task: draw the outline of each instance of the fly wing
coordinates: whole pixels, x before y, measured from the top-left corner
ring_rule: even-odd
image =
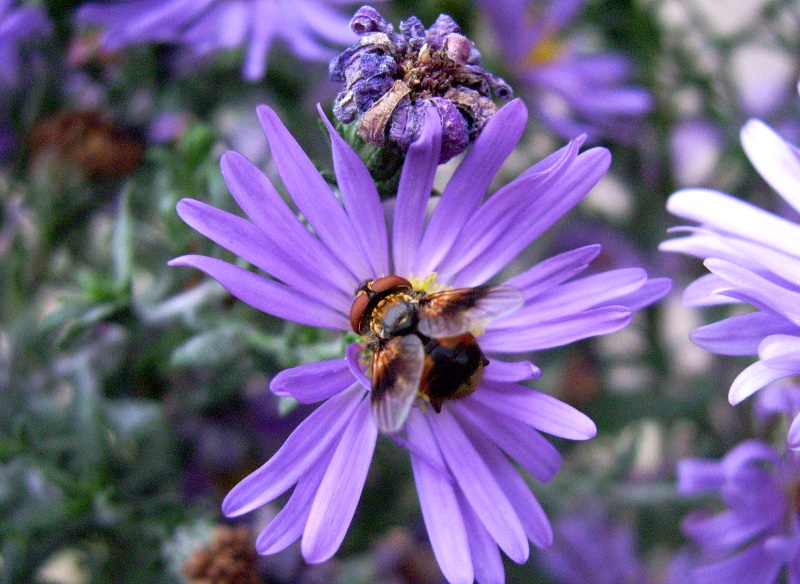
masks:
[[[425,354],[421,339],[417,335],[411,335],[394,337],[383,346],[375,350],[372,363],[372,386],[371,399],[373,416],[380,430],[389,433],[397,432],[405,422],[420,386],[424,365]]]
[[[473,330],[482,328],[491,321],[510,313],[522,306],[524,299],[520,291],[510,286],[479,286],[472,288],[464,288],[440,292],[425,297],[420,300],[418,312],[418,331],[427,337],[442,338],[457,336]]]

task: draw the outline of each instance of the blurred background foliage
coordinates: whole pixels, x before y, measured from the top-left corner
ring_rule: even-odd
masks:
[[[252,536],[277,508],[271,507],[243,518],[238,532],[220,515],[219,502],[230,487],[268,458],[309,410],[267,392],[270,377],[283,368],[343,353],[340,335],[285,323],[232,299],[221,287],[193,271],[167,267],[166,261],[183,253],[227,254],[178,220],[174,204],[187,196],[236,212],[219,172],[219,155],[234,148],[274,175],[254,107],[270,103],[323,170],[331,169],[327,141],[316,120],[315,103],[328,110],[338,88],[328,80],[326,64],[301,63],[280,44],[271,53],[266,78],[253,84],[240,78],[240,52],[220,53],[196,70],[178,73],[169,67],[170,46],[146,45],[104,55],[76,33],[70,21],[79,1],[51,0],[43,3],[55,26],[25,70],[26,87],[7,93],[6,124],[16,144],[0,171],[0,582],[75,583],[194,582],[185,562],[198,551],[235,560],[259,582],[441,582],[427,543],[407,458],[395,444],[382,438],[356,517],[337,558],[320,566],[304,566],[296,546],[275,557],[252,558]],[[772,428],[754,427],[747,404],[734,409],[726,401],[727,387],[744,362],[707,354],[689,343],[688,331],[719,313],[700,314],[681,307],[680,290],[702,271],[699,263],[657,253],[670,222],[663,207],[667,196],[681,186],[708,186],[774,208],[776,200],[750,167],[738,143],[739,128],[749,117],[760,116],[791,140],[800,137],[795,84],[800,75],[800,6],[797,1],[589,0],[566,34],[587,36],[595,46],[626,53],[636,63],[636,81],[653,93],[654,108],[631,142],[602,142],[614,155],[611,172],[590,197],[527,252],[532,259],[589,242],[603,243],[602,268],[640,265],[676,281],[672,295],[617,334],[532,357],[545,373],[534,385],[589,413],[599,426],[599,437],[588,443],[557,443],[565,456],[563,468],[550,485],[531,485],[554,521],[586,507],[606,510],[613,523],[629,528],[649,581],[667,581],[667,564],[683,543],[679,522],[691,503],[676,496],[673,463],[689,453],[717,457],[748,434],[769,437]],[[383,2],[381,10],[394,23],[415,13],[428,25],[443,11],[452,15],[483,53],[486,68],[515,82],[503,58],[504,40],[493,34],[481,9],[469,0],[423,1]],[[500,184],[563,142],[532,118],[526,136],[498,178]],[[555,582],[534,555],[524,567],[507,562],[508,582]]]

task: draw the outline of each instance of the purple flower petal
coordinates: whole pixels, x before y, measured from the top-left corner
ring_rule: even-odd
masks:
[[[428,424],[427,417],[415,409],[411,410],[406,426],[410,442],[425,453],[424,457],[417,456],[412,449],[411,454],[411,464],[423,516],[433,550],[443,574],[451,584],[473,584],[474,574],[467,534],[451,477],[440,470],[446,467],[435,438]],[[436,467],[429,464],[428,459],[435,461]]]
[[[551,396],[518,384],[504,383],[484,382],[479,389],[467,399],[473,400],[483,407],[552,435],[574,440],[583,440],[593,438],[597,432],[594,422],[584,414]]]
[[[742,299],[760,308],[765,307],[783,315],[794,323],[800,326],[800,294],[772,282],[746,269],[727,261],[710,258],[704,262],[709,270],[736,288],[731,290],[725,290],[723,293],[734,298]]]
[[[754,119],[747,122],[741,130],[741,143],[750,161],[762,176],[795,210],[800,211],[800,154],[796,148],[786,142],[775,132],[759,120]]]
[[[440,414],[430,417],[430,425],[443,456],[465,497],[476,514],[503,551],[513,560],[518,563],[522,563],[528,558],[529,550],[526,536],[516,512],[488,467],[456,421],[444,408]]]
[[[372,386],[371,381],[366,374],[366,366],[362,363],[362,358],[364,347],[357,343],[351,343],[346,349],[345,356],[345,360],[352,376],[366,389],[371,389]]]
[[[338,444],[320,485],[311,507],[301,543],[302,556],[310,563],[319,563],[327,560],[335,554],[344,538],[351,521],[361,494],[373,454],[377,438],[378,430],[371,417],[369,400],[364,399],[353,414]]]
[[[281,196],[263,173],[245,157],[235,152],[226,152],[221,159],[221,170],[226,183],[231,193],[241,208],[261,231],[276,244],[296,258],[298,263],[314,270],[320,282],[329,282],[344,294],[351,295],[360,283],[319,239],[314,236],[287,205]]]
[[[774,334],[763,339],[759,346],[758,353],[760,359],[767,367],[778,370],[783,370],[787,375],[792,375],[800,371],[800,340],[797,336],[780,334]],[[796,330],[793,332],[800,332]]]
[[[386,223],[383,208],[374,182],[368,170],[360,158],[336,131],[318,104],[318,111],[329,132],[331,140],[334,168],[345,209],[353,224],[354,229],[361,242],[362,251],[368,258],[374,276],[390,274]]]
[[[418,139],[409,147],[401,175],[396,202],[392,235],[392,248],[395,273],[407,276],[411,275],[422,233],[425,216],[438,163],[436,153],[441,151],[441,124],[435,108],[425,108],[425,120]]]
[[[690,336],[691,340],[699,346],[711,352],[719,354],[740,356],[757,354],[759,345],[764,338],[772,334],[799,332],[798,327],[781,316],[771,312],[754,312],[728,318],[718,322],[703,326],[693,331]]]
[[[345,426],[354,414],[355,408],[363,401],[364,389],[355,385],[354,387],[335,396],[324,403],[299,425],[273,457],[258,469],[250,474],[233,488],[224,499],[222,505],[223,514],[230,517],[242,515],[269,502],[290,488],[338,442]]]
[[[271,46],[276,36],[280,31],[281,24],[277,6],[270,2],[256,2],[251,8],[252,12],[248,14],[251,33],[245,55],[243,70],[244,77],[251,82],[259,81],[264,77],[266,70],[267,57]]]
[[[723,466],[719,461],[694,458],[682,459],[677,463],[676,472],[678,480],[678,492],[687,495],[720,491],[724,483],[726,476]]]
[[[527,322],[522,326],[503,329],[493,328],[479,336],[481,347],[488,352],[506,353],[539,350],[561,346],[583,339],[614,332],[626,326],[632,320],[632,313],[626,308],[613,306],[589,310],[576,314],[570,315],[548,322]]]
[[[788,433],[787,438],[787,443],[790,448],[796,451],[800,448],[800,413],[794,417],[791,423]]]
[[[647,282],[647,273],[638,267],[625,269],[606,271],[557,286],[528,301],[524,307],[505,317],[492,322],[486,329],[491,330],[523,326],[534,327],[539,323],[554,320],[565,314],[576,314],[609,303],[618,304],[612,300],[639,290]]]
[[[300,478],[289,500],[260,534],[255,542],[257,551],[264,556],[281,551],[299,539],[303,532],[310,513],[312,503],[333,455],[333,447]]]
[[[581,154],[565,167],[553,169],[552,176],[546,177],[547,173],[524,175],[499,191],[485,203],[465,228],[464,233],[475,234],[477,241],[469,237],[452,254],[458,258],[444,270],[443,277],[453,274],[452,283],[454,287],[471,286],[483,283],[515,257],[532,241],[587,195],[606,172],[610,163],[610,154],[606,149],[594,148]],[[529,178],[534,181],[530,184],[526,184]],[[501,191],[507,195],[501,197]],[[475,261],[479,256],[482,261]]]
[[[258,106],[257,113],[269,141],[273,158],[283,182],[299,210],[307,219],[319,237],[359,281],[373,276],[352,225],[342,206],[334,195],[330,187],[294,138],[289,132],[272,109],[266,106]]]
[[[601,246],[596,244],[575,249],[544,260],[507,281],[505,284],[519,289],[526,300],[530,299],[578,274],[587,268],[591,261],[597,257],[601,250]]]
[[[513,466],[492,441],[481,440],[472,427],[466,426],[465,429],[477,451],[488,467],[508,498],[521,521],[526,537],[538,547],[547,547],[553,542],[553,532],[549,521],[543,509],[525,482]]]
[[[728,397],[731,404],[736,405],[760,389],[773,382],[791,375],[784,370],[776,370],[759,361],[745,368],[736,378],[730,388]]]
[[[549,482],[556,474],[562,459],[557,449],[537,431],[526,424],[506,416],[499,416],[492,410],[487,410],[474,400],[459,400],[456,405],[458,413],[487,438],[503,450],[523,468],[541,482]]]
[[[490,381],[498,381],[515,382],[541,377],[541,370],[532,363],[528,361],[509,362],[497,360],[490,357],[489,359],[490,363],[484,368],[484,379]]]
[[[502,107],[489,121],[453,174],[443,192],[426,228],[413,268],[414,274],[427,274],[433,272],[455,242],[465,224],[479,206],[499,168],[518,142],[527,123],[527,110],[521,100],[516,99]]]
[[[730,284],[715,274],[707,274],[702,276],[690,284],[684,289],[683,296],[683,303],[691,307],[710,306],[737,303],[736,299],[725,295],[721,292],[730,288]]]
[[[667,209],[672,213],[681,217],[711,226],[724,233],[760,242],[790,253],[789,242],[800,240],[800,226],[750,204],[725,194],[707,189],[686,189],[671,195],[667,203]]]
[[[302,258],[276,245],[273,239],[265,234],[253,224],[246,220],[201,202],[183,198],[177,205],[178,214],[186,223],[200,233],[279,280],[311,297],[334,310],[347,305],[353,295],[347,295],[317,275],[317,270],[312,271],[306,267],[313,264],[303,263]]]
[[[280,283],[220,260],[203,256],[188,255],[172,259],[167,265],[174,266],[186,266],[198,268],[215,279],[233,295],[257,309],[272,315],[299,323],[317,327],[345,330],[350,328],[349,321],[346,317],[300,292]]]
[[[480,584],[505,584],[504,568],[498,547],[493,539],[462,494],[458,493],[459,506],[464,522],[468,538],[475,576],[475,580]]]
[[[620,296],[614,299],[613,304],[623,306],[632,312],[637,311],[661,299],[667,295],[672,288],[672,280],[669,278],[654,278],[648,280],[642,287],[635,291],[625,295]]]
[[[276,396],[292,396],[301,403],[314,403],[328,399],[347,389],[356,382],[345,359],[341,358],[302,365],[279,372],[270,383],[270,389]]]
[[[740,582],[750,584],[772,584],[777,581],[781,567],[781,562],[776,560],[771,554],[766,553],[762,545],[755,544],[728,558],[696,568],[693,572],[693,576],[696,582],[701,582],[705,584],[729,584],[733,582]]]

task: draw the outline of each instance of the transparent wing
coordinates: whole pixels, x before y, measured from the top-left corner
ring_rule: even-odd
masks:
[[[491,321],[510,313],[522,306],[524,299],[521,293],[515,288],[507,286],[479,286],[472,288],[464,288],[436,293],[421,299],[418,311],[418,331],[426,336],[434,338],[443,338],[460,335],[473,330],[482,328]]]
[[[422,376],[425,356],[422,342],[416,334],[393,338],[385,345],[374,352],[372,366],[372,389],[371,396],[373,416],[380,430],[389,433],[397,432],[404,424],[418,391]]]

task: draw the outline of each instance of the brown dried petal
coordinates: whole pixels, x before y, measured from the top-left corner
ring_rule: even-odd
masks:
[[[358,131],[358,135],[364,139],[376,145],[383,146],[386,144],[386,129],[399,102],[411,91],[407,84],[400,80],[394,82],[390,91],[382,96],[362,117]]]

